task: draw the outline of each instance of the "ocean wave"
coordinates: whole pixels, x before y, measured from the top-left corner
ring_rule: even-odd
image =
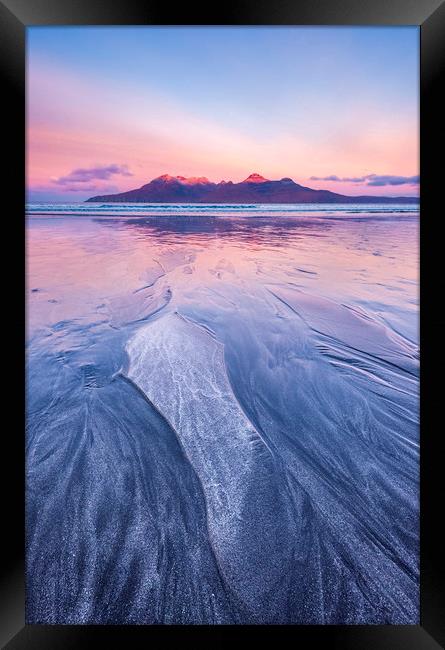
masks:
[[[133,203],[121,204],[115,203],[109,204],[105,203],[47,204],[37,204],[31,203],[26,205],[26,212],[28,216],[69,214],[76,215],[131,215],[138,214],[142,216],[157,215],[215,215],[230,216],[234,214],[246,215],[255,214],[274,214],[291,215],[314,214],[328,215],[369,214],[406,214],[418,212],[418,206],[410,204],[356,204],[230,204],[155,204]]]

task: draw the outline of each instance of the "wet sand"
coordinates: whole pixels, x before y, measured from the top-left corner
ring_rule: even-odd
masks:
[[[27,471],[27,623],[298,623],[302,624],[419,623],[418,516],[419,441],[418,437],[417,214],[255,216],[31,217],[28,221]]]

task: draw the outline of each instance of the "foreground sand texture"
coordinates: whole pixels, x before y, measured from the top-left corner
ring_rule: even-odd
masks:
[[[288,216],[172,215],[137,217],[32,217],[28,222],[27,479],[27,623],[166,623],[170,624],[285,623],[314,624],[419,623],[418,512],[419,442],[418,438],[417,213]]]

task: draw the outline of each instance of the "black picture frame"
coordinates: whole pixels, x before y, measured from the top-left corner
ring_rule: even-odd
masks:
[[[23,278],[25,128],[25,28],[34,25],[136,25],[419,25],[421,44],[420,164],[421,176],[420,261],[421,427],[421,625],[417,626],[158,626],[47,626],[25,625],[24,548],[24,451],[23,420],[16,415],[24,406],[22,399],[8,427],[3,426],[3,475],[7,475],[3,496],[3,518],[7,525],[2,538],[4,548],[0,589],[0,642],[10,650],[22,648],[83,648],[109,643],[134,647],[160,646],[165,643],[224,645],[240,639],[254,641],[256,636],[266,643],[280,643],[284,632],[288,643],[301,648],[314,644],[341,649],[432,650],[445,646],[445,604],[441,566],[443,543],[439,532],[441,507],[440,496],[443,472],[440,444],[441,400],[441,383],[433,380],[443,367],[443,352],[440,345],[442,321],[438,315],[437,303],[445,287],[440,283],[441,243],[437,228],[442,186],[439,153],[443,156],[442,113],[440,74],[445,52],[445,2],[441,0],[289,0],[241,0],[235,4],[219,3],[193,7],[187,2],[177,7],[158,0],[114,0],[107,3],[102,0],[0,0],[0,65],[3,95],[3,130],[10,143],[4,146],[8,178],[6,192],[10,207],[3,215],[19,248],[17,276]],[[12,392],[23,396],[23,373],[17,360],[17,350],[22,350],[25,319],[22,297],[24,285],[20,285],[10,308],[16,307],[15,329],[18,336],[15,349],[11,347],[17,373]]]

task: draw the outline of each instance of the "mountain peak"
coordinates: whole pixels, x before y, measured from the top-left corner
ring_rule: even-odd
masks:
[[[168,174],[164,174],[152,180],[156,182],[162,182],[167,183],[178,182],[182,184],[190,185],[203,184],[210,184],[210,181],[205,177],[187,177],[179,175],[177,176],[172,176]]]
[[[194,185],[195,184],[210,184],[209,178],[205,177],[189,177],[187,178],[181,177],[183,183]]]
[[[153,179],[154,181],[173,182],[177,182],[183,179],[185,177],[175,177],[168,174],[164,174],[160,176]]]
[[[268,179],[265,178],[261,175],[257,173],[252,173],[243,181],[241,182],[248,183],[259,183],[268,182]]]

